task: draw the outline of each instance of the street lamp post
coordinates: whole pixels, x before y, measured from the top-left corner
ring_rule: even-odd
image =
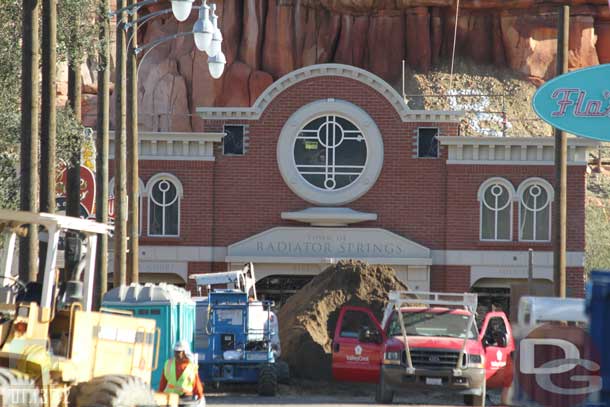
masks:
[[[138,185],[139,181],[138,152],[138,116],[137,83],[137,56],[133,53],[128,53],[127,61],[127,160],[129,167],[127,182],[127,188],[128,202],[132,202],[128,207],[128,216],[127,233],[129,237],[127,259],[127,283],[139,283],[139,263],[138,259],[139,247],[139,230]],[[131,35],[130,41],[133,40],[133,46],[137,46],[137,13],[133,13],[130,18],[130,25],[128,31]],[[137,0],[129,0],[129,5],[133,6]],[[131,46],[128,41],[127,47]]]
[[[166,37],[137,48],[137,31],[140,23],[150,21],[152,15],[162,15],[168,11],[152,13],[138,20],[137,13],[140,8],[159,2],[161,0],[145,0],[141,1],[129,0],[126,5],[122,0],[117,0],[117,10],[109,13],[109,17],[117,16],[117,45],[115,90],[116,94],[115,125],[115,204],[114,286],[138,281],[138,242],[139,220],[137,204],[139,200],[138,181],[138,134],[137,89],[138,74],[137,55],[144,50],[150,50],[161,43],[178,37],[179,35]],[[221,50],[222,35],[218,26],[218,18],[215,14],[215,5],[208,6],[206,0],[202,0],[201,7],[193,7],[194,0],[172,0],[172,12],[177,21],[186,21],[194,8],[199,8],[199,17],[192,32],[177,34],[194,35],[197,48],[209,54],[208,62],[211,76],[216,79],[221,76],[227,60]],[[127,209],[128,201],[131,206],[127,218]],[[129,30],[130,38],[126,38],[126,30]],[[130,21],[126,20],[127,14],[131,16]],[[100,185],[99,188],[107,188],[107,185]],[[129,247],[127,243],[127,234],[129,234]],[[134,51],[128,54],[128,47]],[[127,169],[127,157],[130,161]],[[98,270],[100,274],[106,270]]]

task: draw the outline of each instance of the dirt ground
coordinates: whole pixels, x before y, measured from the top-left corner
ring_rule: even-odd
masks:
[[[267,404],[294,405],[304,404],[314,405],[352,405],[365,404],[370,405],[374,404],[375,384],[363,384],[343,383],[328,381],[292,380],[291,385],[281,385],[277,396],[273,398],[259,397],[256,393],[256,386],[235,385],[229,386],[223,386],[217,390],[206,390],[208,404],[212,405],[216,404],[231,405]],[[395,400],[395,405],[450,406],[460,406],[464,404],[460,395],[438,390],[418,390],[417,392],[401,394]],[[500,395],[499,391],[489,390],[487,406],[500,406]]]

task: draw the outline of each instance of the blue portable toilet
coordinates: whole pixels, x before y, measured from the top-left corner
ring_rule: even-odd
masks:
[[[610,339],[610,271],[593,270],[590,274],[590,280],[587,289],[587,298],[586,302],[587,312],[590,318],[590,334],[595,345],[600,351],[600,362],[601,366],[602,388],[600,399],[601,405],[610,406],[610,352],[606,351],[606,345]]]
[[[154,319],[157,327],[160,331],[160,342],[157,368],[152,372],[151,387],[158,388],[165,361],[173,355],[173,347],[179,341],[188,341],[192,351],[195,331],[195,303],[192,299],[189,292],[181,288],[169,284],[161,283],[157,285],[148,283],[143,285],[135,284],[114,288],[106,293],[103,298],[102,307],[107,308],[132,311],[135,317]]]

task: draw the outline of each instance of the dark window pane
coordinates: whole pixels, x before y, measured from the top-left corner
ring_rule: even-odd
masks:
[[[489,209],[483,205],[481,205],[482,214],[481,223],[481,239],[486,240],[495,240],[495,212]]]
[[[377,330],[374,324],[366,313],[359,311],[347,311],[344,315],[341,325],[340,334],[341,337],[344,337],[358,339],[360,330],[365,326],[371,329],[371,331],[377,331]]]
[[[225,125],[224,130],[226,134],[223,139],[223,153],[227,155],[244,155],[244,126],[230,125]]]
[[[438,129],[434,128],[419,128],[418,131],[418,157],[422,158],[429,157],[438,157],[438,141],[437,137],[438,133]]]
[[[550,204],[545,207],[545,208],[541,210],[537,213],[536,226],[536,240],[541,240],[543,241],[550,240],[550,230],[549,226],[550,220]]]
[[[165,235],[178,235],[178,226],[179,220],[178,211],[179,205],[177,200],[176,202],[166,208],[165,213]]]
[[[156,205],[151,199],[149,209],[149,229],[151,235],[163,235],[162,225],[163,213],[163,209],[160,205]]]
[[[304,130],[312,130],[317,131],[320,126],[326,121],[326,117],[325,116],[316,119],[307,124],[304,128]]]
[[[366,163],[367,153],[366,141],[361,131],[352,123],[346,119],[336,116],[325,116],[313,120],[299,131],[294,144],[293,154],[297,170],[305,180],[314,186],[326,190],[336,190],[348,186],[354,182],[362,172]]]
[[[521,209],[521,240],[534,240],[533,229],[533,212],[528,210],[522,205],[520,209]]]
[[[511,208],[509,206],[504,209],[498,212],[498,221],[497,228],[498,226],[497,237],[498,240],[509,240],[512,226],[510,222],[510,214]]]

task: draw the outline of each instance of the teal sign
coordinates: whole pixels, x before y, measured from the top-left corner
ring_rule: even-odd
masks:
[[[576,135],[603,141],[610,141],[610,64],[606,64],[577,70],[557,77],[541,86],[535,94],[532,103],[534,111],[545,121],[557,128]]]

